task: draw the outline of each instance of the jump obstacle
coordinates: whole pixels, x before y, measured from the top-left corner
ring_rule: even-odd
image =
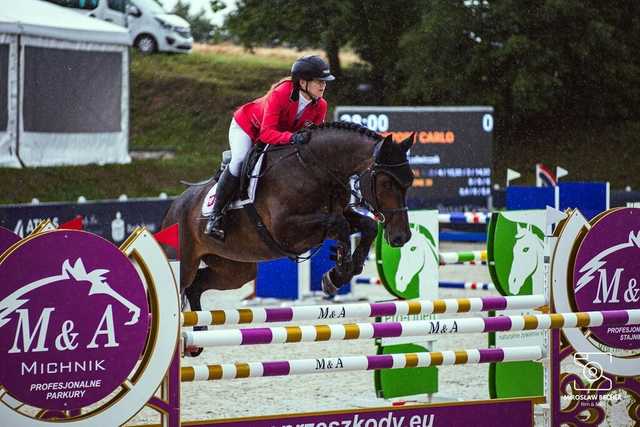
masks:
[[[560,353],[559,340],[549,339],[545,345],[388,355],[325,357],[311,359],[189,366],[180,367],[181,350],[190,345],[244,345],[374,338],[379,337],[422,336],[432,334],[481,333],[500,331],[554,330],[565,328],[573,335],[576,329],[636,325],[640,324],[640,309],[627,309],[480,318],[443,319],[420,321],[244,328],[204,331],[183,331],[162,388],[162,398],[169,396],[167,401],[155,397],[148,403],[161,412],[163,426],[176,427],[181,424],[179,395],[180,381],[218,380],[255,377],[331,373],[342,371],[393,369],[438,365],[467,364],[524,360],[542,360],[550,378],[545,384],[544,403],[540,406],[546,409],[546,423],[560,411],[550,387],[557,393]],[[536,308],[543,311],[555,305],[566,306],[565,300],[555,300],[556,294],[568,290],[566,269],[573,258],[564,252],[570,241],[559,236],[550,238],[553,266],[556,258],[568,262],[548,270],[553,272],[548,282],[553,285],[553,299],[549,288],[545,288],[545,295],[451,299],[427,301],[400,301],[387,303],[331,305],[312,307],[283,307],[209,311],[177,314],[176,326],[245,324],[310,320],[325,320],[334,313],[333,319],[368,317],[416,313],[425,314],[468,313],[505,308],[513,309]],[[455,425],[450,420],[459,420],[466,414],[475,426],[494,425],[499,421],[503,425],[523,425],[532,414],[530,405],[540,402],[540,398],[529,399],[519,413],[513,410],[514,401],[495,401],[469,402],[469,406],[457,404],[415,406],[410,408],[381,408],[377,410],[351,410],[344,412],[305,414],[291,414],[286,416],[232,420],[228,422],[198,421],[199,426],[233,426],[294,425],[298,420],[332,420],[363,413],[380,418],[413,411],[444,419],[446,425]],[[171,341],[171,328],[162,316],[153,316],[155,322],[162,320],[164,329],[151,330],[151,343],[160,338]],[[163,306],[154,304],[154,298],[163,292],[157,280],[150,280],[151,312]],[[154,256],[151,268],[171,275],[170,266],[162,267],[161,256]],[[123,245],[135,259],[145,259],[134,246],[131,238]],[[505,412],[496,413],[492,419],[485,419],[482,412],[504,404]],[[578,233],[580,229],[570,224],[563,229]],[[137,391],[137,379],[126,387]],[[635,368],[634,375],[640,374],[637,362],[630,361]],[[87,416],[99,418],[102,414],[98,411]],[[158,245],[155,249],[150,254],[162,253]],[[157,279],[159,274],[144,274]],[[320,421],[326,426],[333,425],[326,421]],[[473,411],[463,409],[475,405]],[[23,425],[39,425],[39,421]],[[174,307],[179,303],[166,301]],[[101,425],[85,422],[81,425]],[[582,421],[576,421],[575,425],[582,425]],[[177,284],[172,278],[168,283]],[[518,424],[508,423],[516,419]]]
[[[438,320],[341,324],[272,327],[268,328],[248,328],[205,331],[183,331],[182,336],[186,347],[215,347],[226,346],[329,341],[400,337],[422,337],[430,335],[470,333],[485,333],[503,331],[518,331],[569,328],[580,328],[606,326],[620,326],[640,324],[640,308],[630,310],[620,310],[585,312],[526,315],[522,316],[502,316],[482,318],[442,319]]]
[[[439,281],[438,287],[442,289],[455,289],[478,290],[495,290],[495,287],[493,283],[477,282],[465,282],[443,281]],[[382,281],[378,278],[369,277],[363,276],[358,276],[353,279],[352,283],[357,284],[363,284],[382,285]]]
[[[439,314],[452,313],[473,313],[497,310],[535,309],[546,305],[546,298],[542,295],[511,297],[497,296],[474,298],[457,298],[426,300],[395,301],[374,303],[336,304],[309,306],[249,308],[221,310],[182,312],[181,317],[181,325],[185,327],[194,326],[215,326],[245,324],[335,319],[349,319],[386,316]]]
[[[226,329],[207,331],[182,331],[183,348],[194,346],[226,346],[292,343],[415,336],[423,337],[430,334],[485,333],[500,331],[521,331],[624,326],[640,324],[640,309],[542,314],[480,318],[445,319],[398,322],[337,324]],[[339,371],[355,371],[515,361],[542,360],[547,371],[553,367],[552,355],[557,349],[553,343],[542,346],[529,346],[451,351],[361,356],[321,357],[313,359],[288,360],[185,366],[180,369],[180,380],[184,382],[211,380],[215,381],[257,377],[302,375],[333,372],[332,367],[339,366]],[[541,311],[548,309],[548,295],[472,298],[413,301],[398,301],[383,303],[322,306],[258,308],[185,313],[183,317],[183,325],[228,325],[389,316],[415,314],[468,313],[507,309],[537,309]],[[549,396],[549,382],[545,382],[545,396]]]

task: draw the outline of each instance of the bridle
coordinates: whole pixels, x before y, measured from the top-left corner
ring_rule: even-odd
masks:
[[[407,206],[396,208],[381,208],[377,199],[376,182],[376,175],[381,172],[393,179],[401,188],[405,189],[409,187],[411,183],[405,183],[397,171],[397,168],[408,166],[408,161],[398,163],[390,164],[374,162],[370,167],[358,175],[358,184],[360,189],[361,197],[359,197],[360,201],[366,208],[372,212],[377,222],[385,224],[387,217],[400,212],[405,212],[409,210]]]

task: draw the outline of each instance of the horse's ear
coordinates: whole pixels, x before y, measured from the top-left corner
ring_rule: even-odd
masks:
[[[416,134],[414,131],[410,136],[403,140],[400,144],[404,152],[407,152],[413,145],[415,140],[415,136]]]
[[[380,161],[380,159],[384,159],[388,157],[392,152],[394,142],[391,134],[388,134],[383,140],[374,154],[376,161]]]

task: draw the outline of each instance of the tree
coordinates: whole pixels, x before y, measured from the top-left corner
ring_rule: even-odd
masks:
[[[495,106],[507,131],[533,119],[605,119],[609,117],[629,117],[636,109],[640,85],[640,62],[635,54],[640,39],[637,2],[626,2],[624,9],[594,1],[572,0],[504,0],[499,2],[484,0],[462,1],[433,0],[422,12],[421,22],[415,30],[406,33],[402,39],[402,58],[396,71],[405,82],[400,97],[416,103],[485,103]]]
[[[171,12],[172,13],[182,17],[189,22],[194,41],[200,42],[204,42],[210,39],[212,34],[217,28],[217,26],[211,23],[204,8],[194,14],[190,14],[190,6],[186,0],[178,0]],[[213,14],[223,9],[226,7],[221,0],[210,0],[209,5]]]
[[[328,0],[320,2],[302,2],[294,0],[274,0],[267,2],[259,0],[240,0],[237,4],[237,9],[226,17],[225,26],[232,35],[236,37],[245,47],[250,48],[260,45],[288,45],[299,49],[318,48],[324,50],[333,74],[338,76],[342,73],[338,50],[348,41],[348,35],[351,30],[345,20],[347,12],[346,2],[338,0]]]

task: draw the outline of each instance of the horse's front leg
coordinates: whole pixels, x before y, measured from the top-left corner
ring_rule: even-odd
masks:
[[[357,275],[362,273],[364,265],[372,245],[377,235],[377,226],[376,221],[368,217],[362,215],[349,208],[344,212],[345,217],[351,226],[352,231],[359,231],[361,235],[359,242],[353,254],[353,274]]]
[[[329,295],[335,295],[340,287],[345,284],[350,282],[354,274],[354,264],[351,252],[351,239],[350,241],[351,228],[350,224],[344,216],[340,214],[334,214],[330,223],[328,236],[336,240],[336,266],[323,275],[322,282],[323,291]]]
[[[314,245],[326,236],[337,241],[336,266],[323,275],[322,284],[324,292],[330,295],[335,294],[340,286],[350,281],[353,276],[353,264],[351,252],[350,235],[351,227],[342,213],[315,213],[311,214],[287,215],[285,221],[275,222],[273,226],[273,237],[286,247],[298,249]]]

